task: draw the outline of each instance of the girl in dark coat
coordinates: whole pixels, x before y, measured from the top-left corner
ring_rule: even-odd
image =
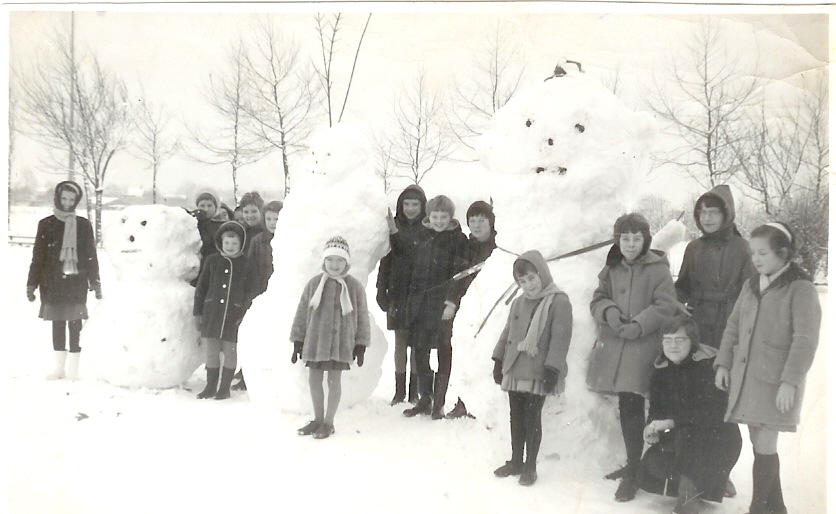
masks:
[[[246,255],[252,242],[256,235],[266,230],[263,219],[263,215],[264,201],[258,192],[248,192],[243,195],[238,206],[241,209],[243,224],[246,230],[246,241],[243,250]]]
[[[412,256],[421,239],[427,235],[422,223],[425,217],[426,195],[419,185],[411,185],[406,187],[398,197],[394,222],[398,230],[398,236],[403,244],[393,245],[390,252],[380,262],[376,284],[377,290],[376,300],[381,310],[387,313],[387,329],[395,331],[395,348],[394,352],[395,370],[395,393],[390,403],[395,405],[407,399],[406,383],[408,336],[406,313],[406,302],[411,271]],[[417,377],[415,373],[415,361],[413,356],[411,362],[408,400],[413,403],[417,398]]]
[[[203,191],[197,195],[195,201],[196,209],[190,212],[197,220],[197,227],[201,238],[200,259],[200,271],[202,269],[205,258],[214,253],[218,252],[215,243],[214,237],[217,230],[224,222],[221,216],[224,211],[220,208],[218,198],[214,193],[207,191]],[[198,281],[196,276],[191,282],[192,287]]]
[[[821,309],[816,289],[808,275],[791,260],[795,253],[795,236],[787,224],[777,222],[763,225],[752,231],[750,243],[756,274],[747,280],[729,318],[714,365],[716,369],[715,384],[720,389],[730,391],[725,420],[748,425],[754,453],[752,498],[749,514],[786,514],[782,492],[777,442],[779,431],[796,431],[798,425],[806,375],[812,364],[818,343],[821,320]]]
[[[230,397],[230,385],[237,366],[237,338],[238,328],[252,300],[253,281],[251,268],[243,250],[246,236],[244,227],[237,222],[231,221],[223,224],[216,233],[215,240],[219,252],[207,257],[205,265],[198,278],[195,292],[193,313],[197,318],[202,340],[207,352],[206,366],[207,386],[197,397],[201,399],[213,397],[217,399],[225,399]],[[223,372],[219,388],[218,383],[220,371],[220,352],[224,355]]]
[[[93,290],[97,299],[102,298],[95,239],[91,224],[87,219],[76,216],[75,210],[82,197],[82,189],[76,182],[64,181],[56,186],[54,194],[54,210],[52,215],[39,221],[27,283],[27,297],[31,303],[35,301],[35,290],[39,289],[41,299],[40,318],[52,321],[54,360],[54,368],[47,378],[58,379],[66,376],[73,379],[77,377],[80,353],[79,338],[83,320],[88,318],[86,304],[87,290]],[[69,357],[66,350],[66,327],[69,326]]]
[[[441,195],[427,202],[427,217],[423,221],[424,233],[414,251],[410,276],[406,309],[406,316],[409,332],[409,344],[414,350],[419,382],[420,397],[415,407],[404,411],[404,415],[410,417],[420,414],[432,414],[433,419],[443,419],[443,408],[451,369],[452,353],[451,341],[453,320],[460,300],[458,289],[451,280],[454,275],[469,266],[466,258],[467,240],[458,221],[454,218],[455,206],[448,197]],[[435,380],[429,364],[431,349],[438,349],[438,371]],[[406,244],[395,227],[395,232],[391,238],[393,247],[403,249]]]
[[[649,421],[644,431],[645,441],[652,445],[643,456],[639,481],[642,488],[656,494],[678,495],[678,500],[673,512],[679,514],[696,514],[699,510],[699,498],[716,502],[722,501],[729,474],[739,458],[742,442],[737,424],[723,422],[728,396],[714,386],[713,363],[718,350],[700,343],[698,326],[693,319],[682,316],[673,319],[665,329],[662,341],[663,353],[655,362],[650,389]]]

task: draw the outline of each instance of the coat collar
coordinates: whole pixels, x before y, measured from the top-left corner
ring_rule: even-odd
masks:
[[[700,343],[696,350],[691,353],[680,365],[691,364],[689,363],[715,358],[718,353],[718,350],[705,344]],[[657,369],[661,369],[673,366],[671,362],[663,353],[659,355],[654,363],[654,367]]]
[[[749,285],[752,292],[755,296],[759,298],[764,294],[772,290],[777,289],[797,280],[804,280],[812,282],[810,276],[794,262],[791,262],[788,269],[780,275],[763,291],[760,290],[760,274],[756,272],[749,278]]]

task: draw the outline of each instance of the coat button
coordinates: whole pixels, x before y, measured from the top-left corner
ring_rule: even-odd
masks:
[[[224,270],[226,272],[224,273],[229,273],[229,269],[228,268]]]
[[[226,288],[227,286],[228,285],[224,284],[223,283],[222,288]]]
[[[224,299],[220,299],[220,303],[223,304],[224,303]]]

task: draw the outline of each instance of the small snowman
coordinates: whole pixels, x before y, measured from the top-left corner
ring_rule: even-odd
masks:
[[[300,297],[307,282],[322,271],[322,248],[331,237],[339,236],[345,239],[351,249],[351,265],[349,274],[366,286],[369,274],[389,249],[386,200],[382,179],[375,174],[367,138],[356,126],[337,125],[319,133],[312,139],[303,175],[295,178],[294,187],[285,200],[272,242],[273,271],[266,292],[255,298],[239,329],[239,361],[246,377],[249,395],[252,401],[291,412],[303,412],[310,408],[306,368],[291,363],[293,348],[290,338],[291,325]],[[354,367],[343,375],[341,405],[348,406],[368,398],[378,383],[387,346],[383,333],[370,315],[371,346],[366,350],[364,367]]]
[[[112,289],[97,305],[82,333],[82,340],[87,356],[87,376],[102,379],[114,385],[129,387],[145,387],[158,389],[175,387],[186,381],[204,360],[198,331],[192,315],[194,289],[188,282],[195,277],[199,268],[200,237],[195,219],[185,209],[158,205],[129,207],[118,213],[104,231],[104,246],[119,279]]]

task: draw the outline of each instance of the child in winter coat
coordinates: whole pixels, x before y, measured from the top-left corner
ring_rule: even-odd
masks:
[[[218,197],[211,192],[203,191],[197,195],[195,201],[196,209],[190,212],[197,220],[197,227],[201,238],[200,259],[200,270],[202,270],[205,259],[210,255],[218,252],[215,243],[214,235],[223,222],[221,215],[222,211],[219,207]],[[197,277],[191,283],[192,286],[196,285]]]
[[[414,350],[419,384],[420,398],[414,407],[404,411],[404,416],[411,417],[421,414],[432,414],[432,419],[442,419],[452,360],[452,328],[454,316],[460,301],[459,290],[451,280],[454,275],[468,267],[467,255],[467,240],[458,221],[454,217],[455,205],[448,197],[441,195],[430,200],[426,205],[427,217],[422,222],[424,232],[414,250],[408,290],[406,318],[409,330],[409,344]],[[391,239],[393,248],[404,248],[407,242],[399,236],[398,228],[390,226],[394,233]],[[438,371],[435,378],[429,364],[431,349],[438,349]]]
[[[598,276],[600,285],[594,292],[590,307],[593,317],[598,324],[598,337],[591,353],[586,384],[591,390],[606,394],[618,395],[620,420],[627,456],[627,465],[606,478],[623,478],[615,494],[616,501],[628,501],[634,498],[638,486],[636,477],[643,448],[643,432],[645,424],[645,398],[649,394],[650,380],[655,360],[662,350],[660,328],[663,322],[674,314],[676,306],[675,292],[668,262],[663,253],[650,251],[651,237],[647,220],[637,212],[618,217],[614,226],[614,238],[616,242],[608,254],[606,264]]]
[[[348,242],[340,236],[334,236],[327,241],[323,254],[322,273],[312,278],[305,287],[293,322],[290,337],[294,345],[291,361],[295,363],[299,358],[304,359],[309,370],[309,384],[315,419],[297,431],[299,435],[312,435],[317,439],[327,438],[335,432],[334,419],[341,396],[341,376],[343,371],[350,369],[349,363],[356,359],[358,367],[363,365],[365,351],[370,343],[369,316],[364,288],[358,280],[348,274],[351,262]],[[325,411],[323,381],[326,370],[328,374],[328,403]]]
[[[206,364],[207,386],[197,397],[201,399],[213,397],[218,400],[230,398],[230,387],[237,365],[237,340],[238,328],[251,302],[253,283],[251,268],[243,250],[246,238],[245,228],[235,220],[222,224],[215,236],[215,242],[219,252],[207,257],[205,265],[199,276],[195,290],[193,313],[197,318],[202,340],[207,352]],[[224,358],[222,375],[220,369],[220,356],[223,352]]]
[[[414,353],[411,359],[408,396],[406,382],[408,343],[409,338],[406,315],[407,297],[413,254],[420,241],[427,233],[421,223],[425,217],[426,195],[419,185],[411,185],[406,187],[398,197],[394,222],[398,230],[398,236],[404,244],[392,247],[390,252],[380,261],[376,283],[377,291],[376,299],[381,310],[387,313],[387,330],[394,330],[395,340],[394,358],[395,370],[395,392],[390,404],[394,406],[408,399],[411,403],[417,400],[417,381]]]
[[[238,206],[240,209],[244,227],[246,228],[246,242],[243,250],[246,255],[252,242],[256,235],[264,231],[265,227],[262,214],[264,206],[263,200],[258,192],[248,192],[242,196]]]
[[[694,219],[703,236],[687,244],[678,278],[675,284],[678,299],[692,314],[700,329],[701,343],[718,348],[728,318],[745,280],[755,272],[747,243],[734,225],[735,213],[734,200],[728,185],[719,185],[701,196],[696,203],[694,210]]]
[[[794,432],[798,425],[806,375],[810,368],[816,351],[821,321],[821,310],[816,289],[810,278],[792,259],[795,253],[796,239],[788,224],[777,222],[760,226],[751,232],[750,245],[756,273],[746,281],[729,318],[714,365],[716,370],[715,383],[719,389],[730,391],[725,420],[748,425],[754,452],[752,497],[749,514],[786,513],[780,478],[780,465],[777,449],[778,433],[782,431]]]
[[[271,243],[276,229],[279,214],[283,206],[282,201],[271,201],[264,206],[264,222],[266,230],[256,235],[251,242],[248,253],[248,257],[254,269],[254,295],[256,296],[266,291],[269,279],[273,272],[272,251]]]
[[[640,486],[651,493],[679,496],[673,512],[677,514],[697,514],[700,509],[700,499],[722,502],[728,477],[739,456],[742,443],[738,425],[723,421],[728,395],[714,387],[713,363],[718,350],[700,343],[698,326],[694,320],[684,315],[680,315],[667,322],[662,340],[663,354],[656,360],[651,380],[648,423],[644,430],[644,439],[650,446],[641,460]]]
[[[35,290],[39,289],[41,300],[39,317],[52,322],[52,334],[54,354],[54,369],[48,374],[47,379],[77,378],[81,347],[79,343],[82,321],[88,317],[86,303],[88,288],[94,291],[97,299],[102,298],[95,239],[91,224],[87,219],[77,216],[75,210],[82,197],[82,189],[76,182],[62,181],[55,187],[53,215],[41,219],[38,225],[27,282],[27,297],[30,302],[35,302]],[[66,348],[66,333],[69,325],[69,357]]]
[[[493,352],[495,382],[509,395],[512,458],[493,472],[498,477],[520,475],[519,484],[527,486],[532,485],[537,479],[536,462],[542,436],[541,414],[546,395],[561,394],[568,370],[566,359],[572,333],[572,307],[567,295],[556,286],[543,256],[535,250],[523,253],[513,264],[513,277],[524,293],[513,301],[505,327]]]

